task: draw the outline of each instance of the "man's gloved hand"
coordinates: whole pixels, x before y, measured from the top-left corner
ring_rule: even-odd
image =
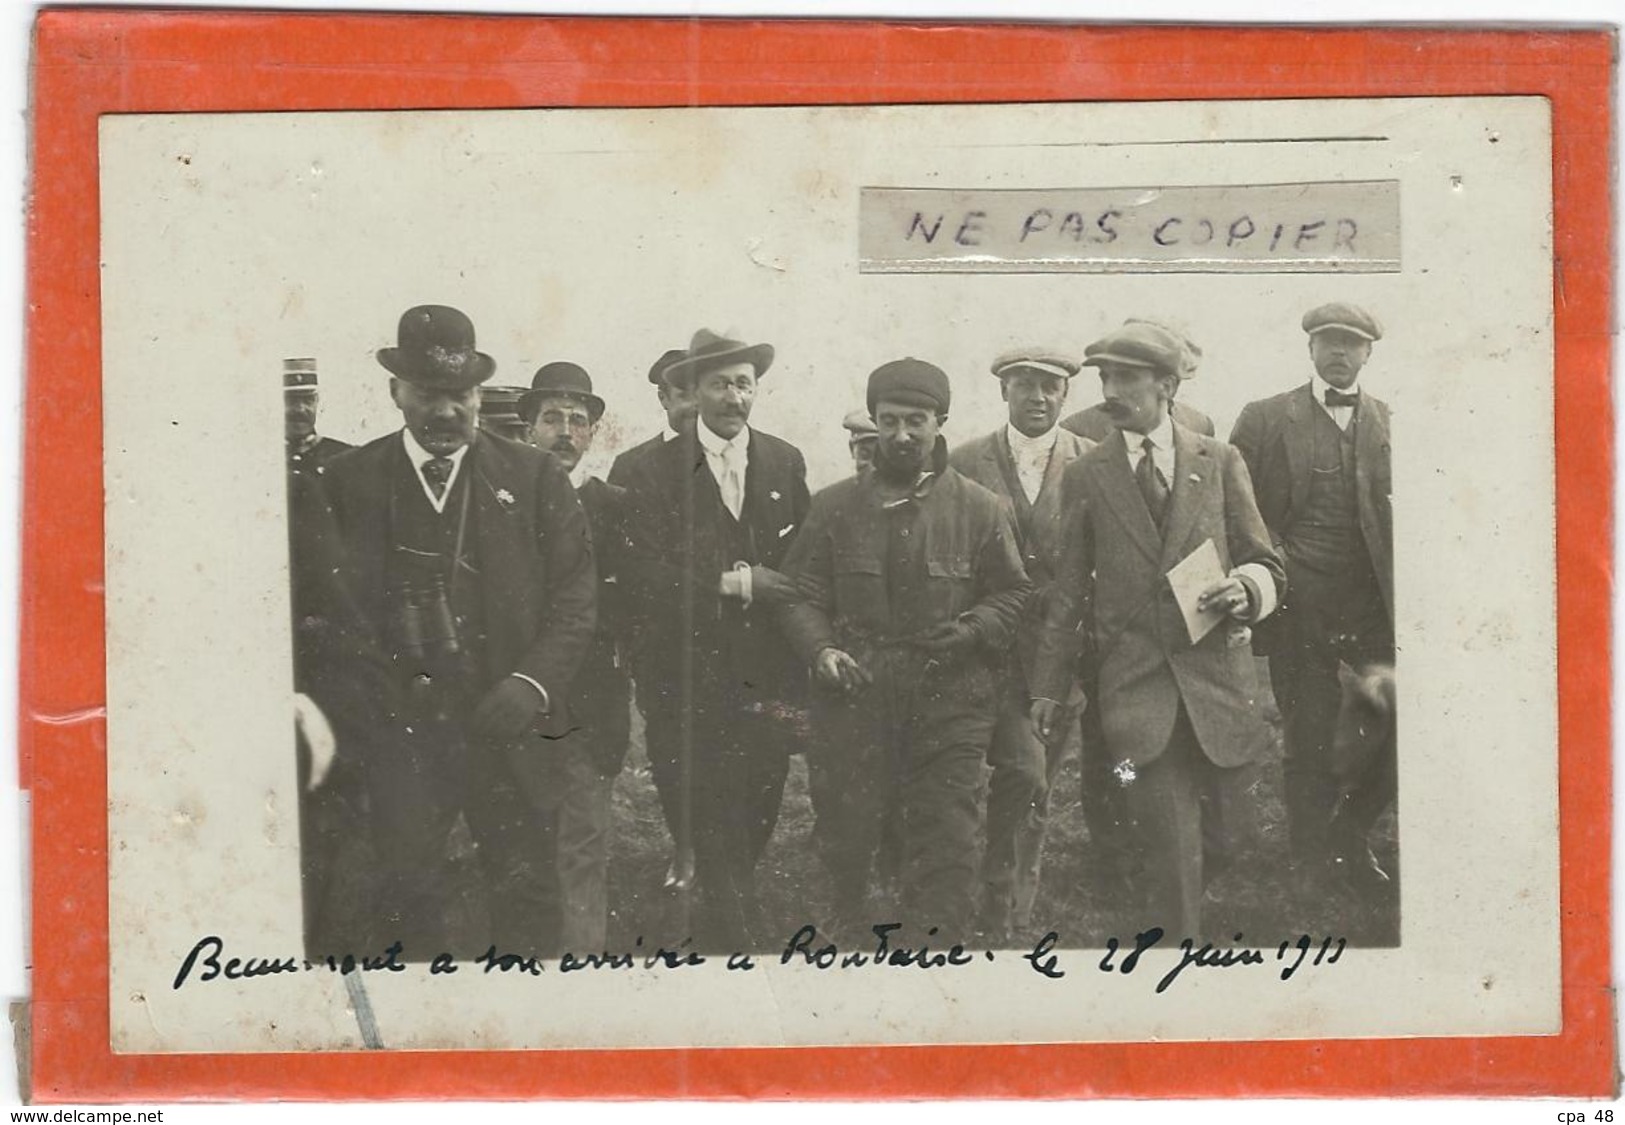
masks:
[[[488,692],[475,709],[471,722],[473,734],[480,739],[499,743],[511,741],[521,734],[543,705],[543,697],[534,686],[516,677],[510,676],[500,681]]]
[[[981,635],[975,624],[962,620],[956,620],[937,624],[917,634],[910,640],[914,646],[929,652],[944,654],[959,651],[974,645]]]

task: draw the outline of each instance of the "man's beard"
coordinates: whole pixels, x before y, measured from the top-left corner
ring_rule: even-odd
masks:
[[[926,464],[926,447],[916,445],[906,452],[892,450],[883,442],[877,450],[874,462],[875,470],[882,478],[893,483],[912,485]]]

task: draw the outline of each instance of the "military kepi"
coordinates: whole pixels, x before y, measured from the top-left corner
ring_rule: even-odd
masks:
[[[994,376],[1001,379],[1026,371],[1068,379],[1076,375],[1081,367],[1077,360],[1055,349],[1023,348],[1007,352],[995,360],[991,366],[991,371]]]
[[[593,393],[590,375],[584,368],[572,362],[559,361],[546,364],[539,368],[533,377],[531,388],[518,401],[518,412],[528,422],[532,422],[544,401],[550,398],[561,397],[577,400],[585,405],[591,422],[596,423],[604,413],[605,404],[602,398]]]
[[[462,311],[448,306],[420,305],[407,310],[400,318],[396,346],[378,349],[377,361],[395,377],[425,389],[450,392],[466,391],[484,382],[494,374],[497,366],[491,356],[476,350],[475,332],[471,321]]]
[[[948,377],[941,369],[925,361],[908,357],[887,363],[874,370],[869,377],[867,389],[867,405],[872,416],[879,402],[886,401],[932,409],[941,416],[949,412],[951,390]]]
[[[318,389],[318,376],[315,358],[285,358],[283,362],[284,391],[288,393],[313,392]]]
[[[1343,302],[1333,302],[1316,307],[1305,314],[1302,321],[1303,330],[1310,335],[1329,330],[1343,330],[1369,341],[1376,341],[1382,339],[1382,329],[1376,317],[1361,307]]]
[[[1141,320],[1132,320],[1086,347],[1082,365],[1099,367],[1110,364],[1150,369],[1159,374],[1172,375],[1184,380],[1194,373],[1194,366],[1187,368],[1185,362],[1185,347],[1182,338],[1161,325]]]

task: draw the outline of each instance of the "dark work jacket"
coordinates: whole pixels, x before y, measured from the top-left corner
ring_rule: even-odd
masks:
[[[795,703],[804,693],[805,675],[775,627],[773,609],[758,601],[745,610],[737,599],[720,597],[718,587],[722,573],[741,561],[778,570],[805,519],[810,502],[802,453],[783,440],[753,428],[748,446],[744,501],[739,522],[727,511],[703,450],[691,429],[635,461],[628,480],[627,554],[620,573],[623,591],[638,639],[634,670],[644,708],[670,709],[682,706],[685,679],[704,702],[725,707],[758,709],[777,703]]]
[[[899,667],[899,657],[923,676],[928,665],[946,677],[985,672],[1001,666],[1032,587],[1023,567],[1009,514],[1000,498],[937,459],[938,475],[905,503],[919,506],[911,531],[919,536],[920,569],[898,574],[888,563],[892,518],[874,472],[845,480],[818,493],[802,534],[786,562],[786,571],[799,584],[799,601],[780,610],[782,626],[803,663],[810,666],[822,648],[836,646],[873,671]],[[908,647],[908,638],[930,627],[958,619],[975,623],[981,638],[973,651],[942,658]]]
[[[485,690],[515,671],[539,682],[549,693],[554,712],[536,723],[532,735],[555,735],[567,727],[569,690],[593,639],[596,617],[596,578],[587,519],[564,471],[552,454],[482,431],[465,456],[454,491],[469,486],[485,635],[478,686]],[[391,613],[387,578],[394,537],[390,524],[391,488],[413,474],[399,430],[331,460],[322,477],[343,550],[342,573],[379,648],[386,648]],[[508,755],[518,771],[541,761],[524,738]]]
[[[1290,586],[1293,570],[1293,537],[1295,521],[1306,511],[1313,469],[1314,412],[1324,410],[1314,399],[1311,383],[1290,391],[1248,404],[1239,415],[1230,440],[1248,464],[1260,512],[1285,563],[1289,582],[1289,595],[1275,619],[1255,633],[1260,652],[1277,651],[1292,621]],[[1362,391],[1355,420],[1355,489],[1359,525],[1392,627],[1393,576],[1390,438],[1390,412],[1387,404]]]

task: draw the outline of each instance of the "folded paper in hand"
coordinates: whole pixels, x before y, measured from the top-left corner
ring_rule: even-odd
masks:
[[[1198,600],[1203,592],[1226,577],[1213,542],[1209,537],[1167,573],[1167,579],[1184,619],[1192,644],[1197,643],[1228,615],[1222,604],[1204,609],[1198,607]]]

